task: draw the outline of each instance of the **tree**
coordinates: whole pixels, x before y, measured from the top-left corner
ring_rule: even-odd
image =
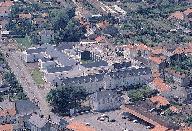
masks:
[[[50,16],[50,21],[51,21],[54,28],[56,30],[64,29],[67,25],[67,24],[70,20],[71,19],[75,16],[75,9],[73,8],[68,8],[70,7],[63,9],[55,9],[51,11]]]
[[[81,107],[81,102],[82,102],[86,99],[87,95],[86,91],[81,87],[71,87],[67,86],[65,87],[61,87],[54,90],[52,90],[48,93],[47,97],[47,101],[52,105],[53,109],[53,111],[60,113],[69,114],[70,109],[77,108]]]
[[[81,41],[79,40],[85,36],[83,35],[87,32],[86,31],[85,27],[80,24],[77,20],[73,19],[71,19],[67,24],[67,26],[63,29],[58,31],[55,35],[55,40],[58,42],[62,41],[69,42],[74,42]]]

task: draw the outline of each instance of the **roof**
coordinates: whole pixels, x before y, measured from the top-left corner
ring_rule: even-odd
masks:
[[[55,67],[47,68],[47,72],[49,73],[53,73],[60,72],[68,71],[72,70],[73,67],[71,66],[66,66],[64,67]]]
[[[153,82],[152,82],[156,89],[160,92],[170,91],[171,87],[169,86],[165,83],[164,82],[162,79],[157,77],[158,78],[154,78]]]
[[[3,124],[5,125],[0,125],[0,131],[13,131],[13,125],[11,124]]]
[[[190,15],[188,14],[192,13],[192,8],[189,8],[183,12],[185,15]]]
[[[150,98],[151,102],[156,103],[157,103],[157,106],[165,106],[171,104],[169,102],[165,97],[161,96],[155,96]]]
[[[30,13],[26,14],[22,13],[23,14],[19,14],[19,18],[26,18],[30,19],[32,16]]]
[[[166,60],[166,57],[162,55],[160,56],[149,56],[149,59],[153,62],[157,64],[160,64]]]
[[[18,114],[22,114],[27,115],[31,114],[39,108],[35,105],[35,104],[28,100],[19,100],[17,101],[16,102],[16,110]]]
[[[106,61],[102,60],[94,62],[92,62],[84,64],[80,64],[83,66],[87,68],[100,67],[104,66],[108,66],[108,63]]]
[[[41,117],[37,114],[32,114],[31,118],[30,116],[29,122],[39,128],[41,128],[45,126],[47,124],[48,120],[46,118],[42,117]]]
[[[46,48],[42,47],[38,47],[40,48],[30,48],[26,50],[27,54],[39,53],[44,52],[45,52]]]
[[[142,43],[136,45],[137,50],[144,50],[151,51],[151,48],[146,45]]]
[[[156,125],[153,129],[150,130],[153,131],[169,131],[168,128],[165,127],[160,125]]]
[[[173,19],[172,18],[183,20],[184,19],[184,15],[183,12],[177,11],[173,13],[169,16],[169,19]]]
[[[61,44],[60,42],[58,46],[55,47],[59,50],[72,49],[73,49],[74,46],[79,44],[81,42],[61,42]]]
[[[169,107],[169,109],[173,112],[178,113],[179,111],[179,109],[177,107],[173,106]]]
[[[105,40],[105,37],[103,36],[99,36],[94,39],[98,42],[102,42],[101,41]]]
[[[5,2],[0,2],[0,7],[12,7],[10,6],[14,5],[12,1],[8,0],[3,1]]]
[[[93,101],[97,101],[101,100],[105,98],[106,99],[107,98],[111,98],[117,96],[117,97],[121,95],[118,95],[116,91],[110,90],[102,90],[104,91],[99,91],[94,93],[94,94],[91,95],[91,97]]]
[[[0,102],[0,116],[8,116],[6,115],[15,116],[16,115],[15,104],[14,102],[4,101],[2,102]]]
[[[95,131],[97,130],[89,126],[87,126],[82,123],[75,121],[71,122],[67,127],[69,129],[71,129],[75,131]]]

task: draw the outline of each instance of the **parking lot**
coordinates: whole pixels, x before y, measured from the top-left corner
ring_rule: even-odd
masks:
[[[94,127],[96,130],[97,131],[132,131],[148,131],[151,129],[147,129],[147,126],[142,123],[142,124],[138,121],[134,119],[130,120],[129,118],[125,119],[121,118],[123,117],[122,113],[125,111],[121,110],[117,110],[115,111],[111,111],[109,112],[92,114],[90,113],[77,116],[72,118],[71,121],[77,121],[86,124],[88,126]],[[106,118],[104,119],[98,119],[100,118]]]

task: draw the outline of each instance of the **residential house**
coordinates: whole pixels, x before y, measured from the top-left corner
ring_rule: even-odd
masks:
[[[90,95],[90,103],[92,110],[97,111],[103,111],[114,110],[120,108],[120,107],[123,103],[123,98],[122,98],[120,93],[119,95],[116,91],[110,90],[102,90],[104,91],[100,91],[93,93],[95,94]]]
[[[164,97],[159,95],[157,96],[151,97],[150,99],[152,103],[156,105],[157,108],[161,108],[169,106],[170,105],[169,101]]]
[[[0,102],[0,124],[5,124],[9,123],[10,124],[14,124],[16,121],[16,114],[15,103],[13,102],[9,102],[8,100],[4,100],[6,101]]]
[[[52,30],[47,30],[45,29],[41,31],[37,34],[39,34],[41,43],[50,43],[53,39],[54,41],[54,31]]]
[[[22,19],[31,19],[32,17],[33,16],[29,13],[21,13],[20,15],[19,13],[19,18]]]
[[[18,126],[15,126],[15,129],[19,130],[23,130],[27,128],[27,129],[31,128],[27,125],[29,119],[31,115],[32,114],[36,112],[39,112],[39,108],[32,102],[29,100],[19,100],[17,101],[16,102],[16,110],[17,116],[16,114],[17,118],[17,123],[16,125]]]
[[[101,89],[116,89],[129,88],[129,86],[140,84],[142,85],[145,84],[149,83],[152,79],[152,76],[150,68],[139,68],[137,69],[133,67],[130,67],[130,68],[118,70],[112,72],[95,74],[69,78],[58,78],[54,80],[52,84],[54,85],[58,85],[60,84],[70,86],[81,86],[85,88],[88,92],[92,93],[97,91]]]
[[[164,70],[167,65],[166,59],[168,59],[163,55],[156,55],[152,54],[154,55],[149,56],[150,66],[151,64],[152,69],[156,71],[161,72],[163,71],[163,68]]]
[[[44,58],[43,53],[45,52],[46,48],[42,46],[43,47],[31,48],[30,48],[23,52],[23,58],[25,62],[29,63],[33,63],[38,61],[39,59]]]
[[[13,131],[14,128],[12,124],[2,124],[4,125],[0,125],[0,131]]]
[[[9,17],[10,11],[11,11],[10,8],[13,4],[14,3],[10,0],[8,0],[0,2],[0,19],[4,19]]]

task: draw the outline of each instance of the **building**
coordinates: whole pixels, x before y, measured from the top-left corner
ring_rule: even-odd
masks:
[[[119,95],[116,91],[110,90],[102,90],[104,91],[100,91],[93,93],[95,94],[90,95],[90,103],[92,110],[97,111],[103,111],[114,110],[120,108],[120,107],[123,103],[123,98],[122,98],[120,93]]]
[[[30,63],[38,62],[38,60],[43,58],[43,53],[45,52],[46,48],[44,47],[40,47],[36,48],[30,48],[27,50],[23,52],[23,58],[25,62]]]
[[[16,121],[16,113],[15,104],[14,102],[10,102],[6,100],[7,101],[0,102],[0,110],[1,108],[0,113],[0,125],[3,124],[14,124]]]
[[[152,74],[150,68],[146,67],[142,68],[128,67],[130,68],[123,69],[105,73],[94,74],[90,75],[85,75],[77,77],[65,78],[58,78],[54,80],[52,84],[55,85],[60,86],[58,85],[69,86],[81,86],[85,88],[88,92],[92,93],[100,90],[101,89],[119,89],[128,88],[131,86],[140,84],[141,85],[149,83],[151,80],[152,82]]]

